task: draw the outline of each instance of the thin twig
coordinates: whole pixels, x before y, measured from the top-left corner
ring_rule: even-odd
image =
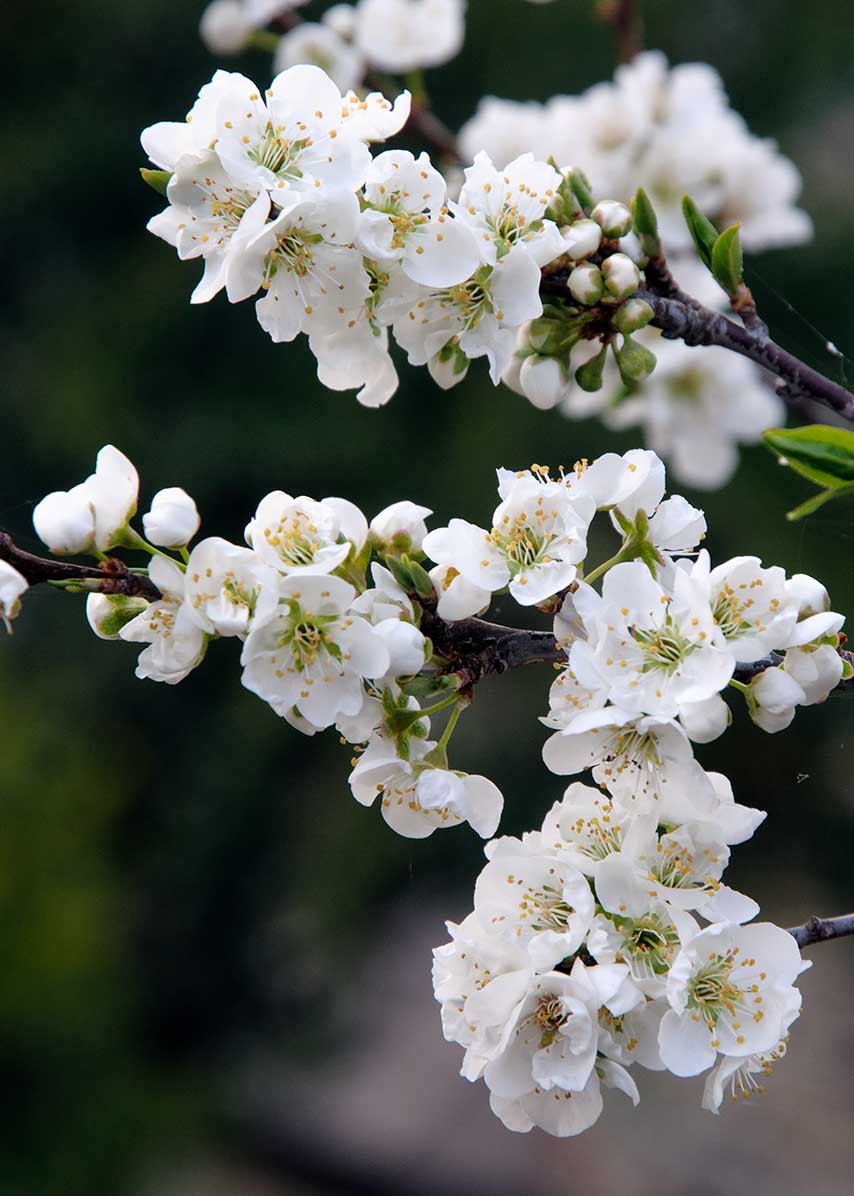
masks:
[[[854,912],[829,918],[823,919],[814,915],[803,925],[789,929],[789,933],[793,936],[798,944],[802,948],[811,944],[845,936],[854,935]]]
[[[105,594],[144,597],[153,601],[161,598],[161,593],[155,584],[144,574],[131,573],[125,563],[118,558],[109,558],[96,567],[38,557],[18,548],[9,534],[0,531],[0,559],[8,562],[26,579],[30,586],[55,581],[100,582],[97,591]]]
[[[599,0],[596,11],[598,19],[611,26],[615,33],[617,59],[621,63],[630,63],[643,50],[643,25],[641,13],[640,0]]]

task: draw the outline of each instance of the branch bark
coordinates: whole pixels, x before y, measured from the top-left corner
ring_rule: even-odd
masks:
[[[10,563],[32,586],[52,581],[96,581],[100,583],[96,592],[114,595],[145,597],[151,601],[159,599],[162,595],[156,585],[145,575],[130,572],[125,562],[116,557],[109,558],[96,567],[38,557],[17,547],[9,534],[0,531],[0,559]]]
[[[600,20],[612,26],[615,32],[617,56],[619,63],[630,63],[643,50],[643,25],[640,7],[640,0],[599,0],[597,7],[597,14]]]
[[[814,915],[803,925],[789,929],[789,933],[793,936],[800,947],[804,947],[815,943],[845,936],[854,935],[854,912],[829,918],[823,919]]]

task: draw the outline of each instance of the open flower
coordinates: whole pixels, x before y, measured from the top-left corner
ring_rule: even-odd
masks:
[[[139,657],[135,673],[138,678],[178,684],[203,660],[208,638],[191,616],[186,601],[185,576],[178,566],[162,557],[155,555],[149,568],[149,576],[161,593],[161,598],[148,604],[143,611],[120,629],[119,636],[123,640],[148,644]]]

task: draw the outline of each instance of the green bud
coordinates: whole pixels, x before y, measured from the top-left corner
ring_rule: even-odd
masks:
[[[390,556],[385,559],[386,565],[399,585],[403,588],[406,593],[414,592],[415,587],[411,573],[405,562],[406,558],[401,558]]]
[[[735,294],[742,282],[743,268],[743,257],[740,239],[740,224],[736,223],[723,231],[714,243],[711,254],[711,270],[718,284],[730,295]]]
[[[603,343],[598,353],[592,358],[585,362],[576,369],[575,380],[580,388],[588,392],[594,392],[601,389],[603,380],[603,373],[607,352],[607,344]]]
[[[434,587],[429,575],[423,566],[408,556],[403,556],[402,561],[411,578],[412,586],[417,594],[423,598],[431,597],[434,593]]]
[[[167,193],[167,186],[172,176],[172,172],[144,168],[140,168],[140,174],[144,182],[161,195],[165,196]]]
[[[689,196],[684,196],[682,203],[683,215],[697,251],[701,259],[707,267],[711,269],[713,247],[718,238],[718,233],[715,227],[700,211],[696,204]]]
[[[106,595],[102,593],[92,593],[87,600],[86,613],[89,624],[95,634],[101,639],[114,640],[125,625],[130,622],[150,605],[145,598],[116,595]]]
[[[575,199],[585,214],[589,214],[594,204],[592,192],[589,180],[582,170],[577,167],[571,167],[563,174]]]
[[[543,316],[532,320],[526,330],[528,343],[531,348],[544,355],[551,355],[560,352],[563,341],[568,331],[567,320],[555,319]]]
[[[622,333],[629,334],[638,331],[649,323],[654,316],[654,312],[650,304],[643,300],[636,298],[630,298],[617,309],[612,320],[613,326]]]
[[[657,216],[647,193],[639,187],[631,203],[634,231],[640,239],[645,252],[654,257],[660,248]],[[655,244],[655,248],[651,249],[644,244],[645,240]]]
[[[613,350],[622,380],[627,385],[636,384],[643,381],[653,372],[656,362],[656,358],[650,350],[634,341],[629,335],[624,335],[622,347]]]
[[[591,263],[585,263],[574,268],[569,276],[567,284],[569,291],[578,302],[587,306],[591,306],[599,302],[602,297],[604,288],[602,273],[598,267]]]

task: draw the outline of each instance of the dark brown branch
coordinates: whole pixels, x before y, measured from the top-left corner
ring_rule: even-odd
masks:
[[[788,929],[790,933],[801,948],[815,943],[845,936],[854,935],[854,912],[849,914],[823,919],[813,915],[804,925]]]
[[[30,586],[55,581],[68,582],[72,581],[91,582],[96,581],[100,583],[95,591],[106,594],[144,597],[153,601],[161,597],[160,591],[147,576],[130,572],[126,564],[118,558],[109,558],[98,566],[90,566],[48,558],[41,558],[18,548],[8,533],[0,531],[0,559],[9,563],[26,579]]]
[[[643,50],[643,25],[640,7],[640,0],[599,0],[596,12],[599,19],[613,27],[615,33],[617,58],[620,63],[630,63]]]
[[[774,652],[767,656],[751,663],[738,663],[733,675],[734,679],[743,683],[748,683],[766,669],[782,665],[784,656],[780,653]],[[854,675],[852,678],[840,681],[833,692],[845,692],[854,691]],[[854,666],[854,653],[848,650],[839,649],[839,654],[843,661]]]
[[[636,293],[650,304],[654,312],[653,326],[659,328],[667,339],[681,340],[688,346],[719,346],[745,356],[783,381],[784,386],[780,393],[786,401],[812,399],[824,405],[850,422],[854,422],[854,395],[801,361],[762,333],[759,327],[748,328],[681,295],[677,297],[660,293],[648,286]]]

